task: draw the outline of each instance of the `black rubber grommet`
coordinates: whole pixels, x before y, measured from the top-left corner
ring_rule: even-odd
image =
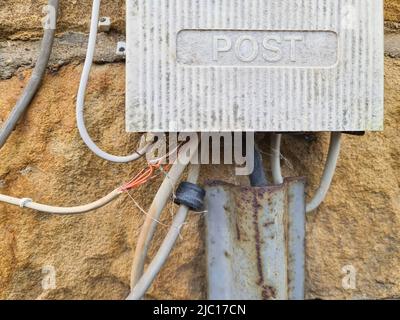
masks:
[[[204,189],[197,185],[189,182],[182,182],[179,186],[177,190],[175,195],[174,202],[179,205],[183,205],[187,206],[190,210],[198,212],[204,211],[204,201],[206,193]]]

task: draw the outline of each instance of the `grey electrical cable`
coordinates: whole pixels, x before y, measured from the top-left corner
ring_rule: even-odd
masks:
[[[306,212],[309,213],[313,211],[319,207],[326,197],[332,182],[335,172],[337,165],[338,159],[340,154],[341,142],[342,133],[338,132],[333,132],[331,135],[329,150],[324,170],[319,187],[312,199],[306,206]],[[282,184],[284,181],[281,171],[280,159],[281,149],[281,142],[282,134],[277,134],[272,136],[272,149],[271,160],[273,179],[275,184]]]
[[[143,297],[167,260],[180,234],[181,229],[185,222],[189,211],[188,207],[181,205],[175,217],[168,233],[158,251],[143,275],[142,275],[130,294],[127,298],[127,300],[138,300]],[[187,181],[193,183],[197,183],[199,177],[200,169],[200,165],[192,165],[190,167]]]
[[[281,170],[281,144],[282,134],[273,134],[271,140],[271,163],[273,180],[274,184],[279,185],[281,185],[284,181]]]
[[[45,213],[60,215],[67,215],[80,214],[92,211],[102,207],[106,205],[123,193],[120,189],[117,189],[112,192],[106,196],[92,203],[85,205],[74,207],[58,207],[41,204],[35,202],[31,199],[27,198],[21,198],[23,199],[8,196],[0,194],[0,202],[4,202],[12,205],[19,206],[22,208],[27,208],[35,210],[40,212]]]
[[[99,0],[94,0],[93,2],[91,23],[86,57],[83,69],[78,92],[77,96],[76,109],[77,126],[82,139],[90,150],[100,157],[108,161],[118,163],[125,163],[137,160],[143,156],[151,146],[151,142],[143,149],[139,151],[135,151],[132,155],[126,156],[116,156],[108,153],[100,149],[91,138],[87,130],[84,119],[84,110],[86,90],[88,84],[90,72],[93,62],[97,36],[99,18],[101,1]]]
[[[342,133],[338,132],[331,133],[331,137],[329,150],[325,166],[323,175],[319,187],[311,201],[307,204],[306,211],[308,213],[318,208],[325,199],[331,185],[335,172],[337,165],[338,159],[340,154]]]
[[[45,213],[55,214],[62,215],[79,214],[89,212],[103,207],[115,199],[119,196],[124,193],[123,189],[119,187],[104,197],[94,202],[85,205],[73,207],[61,207],[51,206],[35,202],[29,198],[20,198],[12,197],[0,194],[0,202],[8,203],[12,205],[30,209]],[[165,191],[166,185],[168,183],[172,190],[175,179],[173,178],[179,174],[175,171],[178,169],[183,171],[187,164],[181,164],[177,163],[175,167],[171,171],[166,180],[164,186],[160,187]],[[188,144],[183,145],[182,150],[184,154],[188,149],[193,147],[193,141],[192,144],[188,143]],[[164,204],[158,209],[162,210],[164,208],[167,198]]]
[[[172,167],[168,175],[164,180],[157,193],[147,214],[138,239],[134,255],[131,274],[131,288],[133,288],[139,280],[143,273],[145,261],[150,245],[150,243],[154,235],[157,225],[157,223],[166,204],[173,192],[175,187],[191,159],[184,159],[188,150],[191,152],[190,157],[195,156],[198,145],[198,140],[191,140],[184,145],[178,155],[178,158]]]
[[[39,88],[44,75],[52,51],[56,29],[48,28],[44,31],[43,38],[39,55],[31,77],[21,96],[3,125],[0,134],[0,149],[2,148],[13,131],[21,118],[26,111],[37,92]],[[49,0],[47,5],[54,8],[55,17],[53,18],[57,19],[59,4],[59,0]]]

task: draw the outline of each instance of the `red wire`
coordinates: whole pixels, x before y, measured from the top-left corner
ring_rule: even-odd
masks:
[[[161,162],[154,165],[150,163],[147,169],[142,169],[131,181],[124,185],[121,189],[121,191],[127,191],[129,190],[138,188],[143,185],[150,181],[151,179],[155,178],[154,174],[156,170],[160,169],[162,167]],[[168,171],[170,166],[164,166],[166,167],[162,170]]]

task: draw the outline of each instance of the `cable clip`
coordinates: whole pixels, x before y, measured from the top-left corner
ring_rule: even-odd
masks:
[[[21,199],[19,204],[20,208],[25,208],[27,204],[33,202],[33,200],[29,198],[24,198],[22,199]]]

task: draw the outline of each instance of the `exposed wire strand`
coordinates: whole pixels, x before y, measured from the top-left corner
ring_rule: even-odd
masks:
[[[150,181],[154,176],[146,174],[146,179],[134,180],[134,183],[131,182],[120,187],[116,189],[112,192],[106,196],[92,203],[85,205],[73,207],[63,207],[51,206],[38,203],[29,198],[18,198],[4,195],[0,194],[0,202],[8,203],[9,204],[18,206],[22,208],[27,208],[35,210],[44,213],[63,215],[81,214],[95,210],[100,208],[106,205],[113,200],[123,193],[128,191],[139,187]]]
[[[146,212],[143,208],[134,198],[128,190],[124,191],[126,192],[128,196],[132,201],[137,208],[146,216],[149,216],[148,212]],[[164,224],[160,221],[156,219],[153,219],[154,222],[165,227],[168,227],[168,225]]]
[[[133,288],[139,280],[143,273],[145,261],[150,244],[155,232],[157,224],[153,220],[159,220],[162,212],[173,192],[175,186],[178,182],[188,164],[182,161],[181,156],[185,154],[188,149],[192,151],[192,156],[194,156],[196,148],[198,148],[198,142],[196,138],[195,140],[191,140],[182,147],[182,152],[178,154],[177,160],[166,177],[158,191],[148,212],[148,215],[142,227],[137,243],[132,266],[131,277],[131,288]],[[190,158],[185,160],[190,161]]]
[[[124,184],[106,196],[92,203],[85,205],[73,207],[62,207],[46,205],[34,202],[31,198],[18,198],[0,194],[0,202],[6,203],[24,208],[29,208],[44,213],[63,215],[69,215],[86,213],[103,207],[125,192],[138,188],[148,182],[155,177],[154,173],[157,168],[160,169],[168,178],[168,171],[169,165],[164,166],[151,164],[149,162],[149,169],[144,169],[140,172],[129,182]],[[170,179],[166,179],[168,184]]]
[[[183,205],[179,207],[179,208],[168,233],[158,251],[145,272],[140,278],[137,283],[133,288],[130,294],[127,298],[127,300],[138,300],[142,298],[151,285],[163,266],[167,260],[178,238],[181,237],[181,230],[185,223],[189,209]],[[199,175],[200,169],[199,165],[190,166],[188,178],[188,182],[197,183]]]

